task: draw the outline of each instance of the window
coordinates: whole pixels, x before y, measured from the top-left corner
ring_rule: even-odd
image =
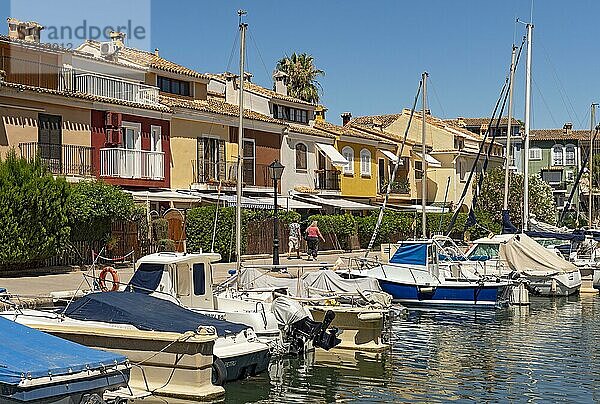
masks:
[[[273,104],[273,117],[284,120],[294,122],[304,123],[308,123],[308,114],[307,110],[299,109],[280,105],[276,104]]]
[[[206,283],[205,274],[205,268],[204,263],[197,263],[193,265],[193,280],[194,284],[193,288],[195,296],[200,296],[205,294],[206,290],[205,281]]]
[[[342,150],[342,154],[344,157],[348,162],[348,164],[344,166],[343,171],[344,175],[345,174],[351,175],[354,174],[354,150],[349,146],[345,146]]]
[[[415,180],[419,180],[422,179],[423,175],[423,166],[422,161],[419,160],[414,162],[415,176]]]
[[[307,168],[307,147],[306,145],[302,143],[298,143],[295,147],[296,161],[296,170],[306,170]]]
[[[189,268],[189,264],[181,263],[176,265],[176,275],[177,295],[178,297],[185,296],[190,296]]]
[[[243,175],[242,180],[245,185],[256,185],[255,182],[255,143],[254,139],[243,139]]]
[[[157,85],[162,92],[185,96],[190,96],[190,83],[188,82],[161,76],[157,76]]]
[[[541,160],[542,158],[542,151],[541,149],[536,147],[537,148],[531,148],[529,151],[529,159],[532,160]]]
[[[366,149],[362,149],[360,153],[360,168],[361,176],[370,176],[371,174],[371,155],[370,151]]]
[[[542,178],[544,181],[550,184],[557,184],[561,182],[562,180],[562,171],[560,170],[542,170],[541,172]]]
[[[61,150],[62,138],[62,120],[61,116],[43,114],[39,114],[38,121],[38,152],[41,159],[49,159],[54,161],[51,164],[51,170],[55,169],[54,164],[60,165],[60,161],[62,156]]]
[[[151,151],[160,152],[162,151],[161,132],[161,127],[159,126],[152,125],[151,128],[151,140],[150,149]]]
[[[566,180],[571,182],[574,181],[575,175],[574,176],[574,171],[570,170],[566,172]]]
[[[127,122],[124,121],[122,124],[123,137],[122,144],[123,148],[131,150],[141,150],[141,138],[140,134],[141,130],[141,123]]]
[[[570,144],[565,147],[565,165],[575,165],[576,163],[576,155],[575,146],[571,144]]]
[[[555,145],[552,149],[552,159],[553,165],[557,166],[561,166],[564,164],[563,157],[563,147],[560,145]]]

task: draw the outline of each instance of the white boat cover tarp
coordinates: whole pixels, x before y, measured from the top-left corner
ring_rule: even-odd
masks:
[[[307,298],[325,296],[333,294],[354,295],[358,297],[363,296],[369,296],[373,292],[382,292],[377,280],[373,278],[345,279],[341,277],[333,271],[329,270],[322,270],[307,272],[299,278],[277,277],[263,272],[256,268],[247,267],[241,272],[238,279],[238,285],[241,290],[262,289],[273,289],[286,288],[291,296]]]
[[[290,325],[307,317],[312,318],[309,311],[300,303],[289,298],[283,297],[277,297],[272,303],[271,310],[279,324]]]
[[[552,251],[542,246],[531,238],[524,234],[518,234],[511,238],[505,243],[500,244],[500,258],[506,261],[512,270],[534,276],[549,276],[555,274],[569,273],[578,271],[577,267],[573,264],[565,260]]]

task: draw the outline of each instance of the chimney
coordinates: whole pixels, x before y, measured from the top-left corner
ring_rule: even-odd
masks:
[[[154,51],[154,55],[158,57],[159,57],[159,48],[155,48]]]
[[[124,46],[124,40],[126,36],[126,34],[122,32],[110,31],[110,36],[111,42],[115,44],[118,48],[123,48]]]
[[[38,43],[40,42],[41,32],[45,27],[34,21],[25,22],[12,18],[7,18],[9,37],[11,38],[23,40],[25,41]]]
[[[572,122],[568,122],[564,124],[563,128],[563,132],[566,134],[570,134],[572,131],[573,126]]]
[[[344,127],[347,123],[348,124],[352,117],[352,114],[349,112],[343,112],[341,115],[342,120],[342,124]]]
[[[239,101],[237,80],[238,76],[229,72],[224,73],[225,83],[225,100],[227,103],[237,105]]]
[[[287,85],[288,83],[288,79],[289,75],[283,71],[277,70],[273,73],[272,77],[274,82],[274,91],[279,94],[286,96],[288,95]]]
[[[324,122],[325,120],[325,114],[327,110],[328,109],[322,106],[323,105],[318,105],[315,109],[315,121],[318,122]]]

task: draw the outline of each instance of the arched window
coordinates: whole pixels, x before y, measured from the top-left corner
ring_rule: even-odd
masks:
[[[342,150],[342,154],[344,157],[348,162],[348,163],[345,167],[344,165],[343,173],[346,174],[353,174],[354,172],[354,150],[349,146],[345,146]]]
[[[296,170],[306,170],[307,168],[307,147],[306,145],[302,143],[298,143],[295,147],[296,163]]]
[[[362,176],[370,176],[371,174],[371,155],[370,151],[366,149],[362,149],[360,152],[360,171]]]
[[[552,161],[554,166],[562,166],[564,163],[563,149],[562,145],[555,145],[552,149]]]
[[[574,166],[576,163],[576,150],[574,145],[570,144],[567,144],[565,148],[565,165],[569,165]]]

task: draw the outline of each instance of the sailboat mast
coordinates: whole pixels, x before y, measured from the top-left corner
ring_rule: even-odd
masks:
[[[511,147],[512,125],[513,99],[514,79],[515,67],[516,51],[517,47],[513,44],[512,49],[510,72],[509,95],[508,115],[507,126],[506,154],[505,169],[504,193],[503,208],[504,212],[508,210],[509,183],[509,179],[511,156]]]
[[[524,231],[528,230],[529,218],[529,192],[528,188],[529,176],[529,154],[530,134],[531,84],[531,75],[532,53],[532,38],[533,24],[529,23],[527,25],[527,51],[526,74],[525,103],[525,113],[524,154],[524,164],[523,168],[524,180],[523,215],[523,229]]]
[[[242,22],[242,17],[247,12],[243,10],[239,10],[238,13],[240,20],[239,26],[240,32],[240,75],[239,98],[239,119],[238,142],[237,170],[236,193],[236,222],[237,226],[236,237],[236,267],[239,272],[241,264],[241,241],[242,237],[241,208],[241,203],[243,180],[243,121],[244,101],[245,57],[245,37],[247,24]]]
[[[422,76],[423,89],[422,96],[422,166],[422,176],[421,180],[422,190],[422,238],[427,239],[426,224],[426,213],[427,191],[427,173],[426,146],[426,114],[427,102],[426,104],[427,96],[427,81],[428,73],[423,71]]]
[[[593,221],[592,215],[593,213],[593,194],[592,190],[593,180],[593,141],[594,137],[595,115],[596,103],[592,103],[591,106],[590,117],[591,115],[590,126],[590,142],[589,165],[589,191],[588,189],[589,197],[588,205],[589,210],[588,215],[588,225],[591,229]]]

